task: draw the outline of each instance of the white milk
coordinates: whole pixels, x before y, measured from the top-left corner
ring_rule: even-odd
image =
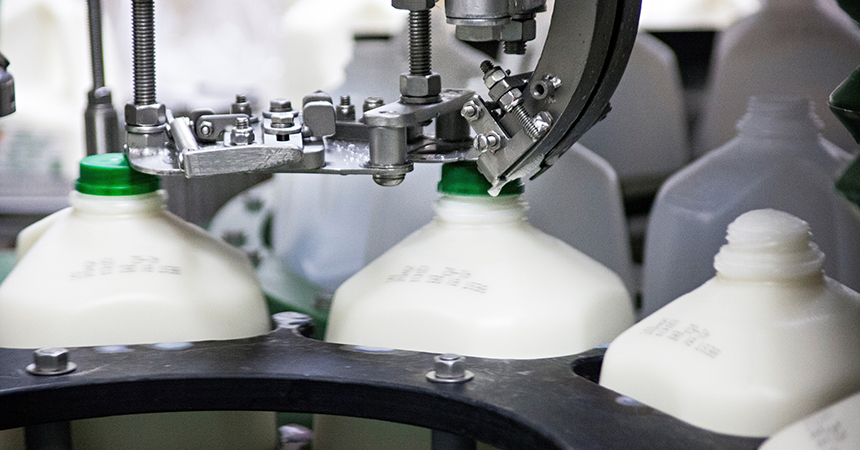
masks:
[[[824,255],[809,239],[809,224],[787,213],[770,209],[752,211],[738,217],[728,228],[728,242],[715,257],[716,277],[642,320],[612,342],[603,361],[600,384],[699,427],[722,433],[746,436],[766,436],[860,389],[860,294],[825,276],[822,270]]]
[[[494,199],[485,193],[489,185],[471,162],[444,166],[435,219],[378,258],[336,290],[325,340],[341,343],[497,358],[528,359],[572,354],[606,343],[633,322],[632,303],[621,279],[610,270],[575,249],[527,224],[526,207],[519,194],[520,187],[512,184],[509,192]],[[429,448],[429,438],[408,438],[384,423],[379,428],[355,425],[355,419],[327,418],[319,420],[315,448]]]
[[[25,229],[18,237],[19,262],[0,287],[0,346],[13,348],[64,347],[235,339],[264,334],[271,328],[262,293],[252,267],[242,253],[167,212],[157,178],[131,171],[122,154],[106,154],[84,159],[77,191],[70,193],[71,206]],[[150,449],[275,449],[276,441],[274,413],[263,412],[207,412],[114,417],[74,422],[71,429],[76,447],[91,449],[145,448]]]

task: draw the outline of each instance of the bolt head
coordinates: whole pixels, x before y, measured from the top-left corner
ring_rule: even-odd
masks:
[[[441,76],[435,72],[428,75],[418,75],[402,74],[400,78],[400,89],[401,95],[408,97],[435,97],[441,93]]]
[[[365,112],[380,107],[384,105],[384,100],[380,97],[369,97],[364,100],[362,109],[364,113]]]
[[[270,108],[269,108],[272,113],[281,112],[285,112],[292,111],[292,106],[291,101],[281,98],[278,98],[270,100]]]
[[[482,110],[476,102],[472,101],[467,101],[469,102],[465,103],[461,110],[461,115],[469,121],[475,121],[481,117]]]
[[[34,351],[34,363],[27,367],[28,372],[37,375],[58,375],[70,372],[75,369],[75,365],[69,361],[68,349],[63,348],[42,348]]]
[[[426,10],[432,9],[437,1],[435,0],[392,0],[392,6],[396,9],[415,11]]]
[[[212,123],[208,121],[205,121],[200,124],[199,130],[201,135],[205,137],[207,137],[211,135],[213,131],[213,127],[214,127]]]
[[[161,104],[140,105],[136,105],[132,103],[128,103],[125,107],[125,120],[127,124],[138,126],[156,126],[164,124],[167,122],[165,105]]]
[[[427,373],[426,377],[432,382],[447,383],[461,383],[471,380],[475,375],[466,369],[466,358],[458,355],[450,354],[437,355],[434,359],[434,370]]]

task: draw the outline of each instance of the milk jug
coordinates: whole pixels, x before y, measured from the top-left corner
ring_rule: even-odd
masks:
[[[764,0],[762,8],[758,13],[739,21],[721,33],[714,50],[714,60],[709,78],[710,87],[695,137],[694,152],[698,157],[732,139],[734,124],[743,116],[745,103],[750,96],[779,94],[806,96],[815,102],[816,112],[824,122],[824,136],[841,148],[854,152],[858,147],[850,134],[827,109],[827,101],[832,90],[860,65],[860,31],[845,13],[832,6],[833,0]]]
[[[788,426],[772,436],[761,446],[759,450],[847,450],[860,448],[860,392]]]
[[[643,313],[647,315],[674,299],[707,281],[712,275],[712,258],[722,244],[726,227],[738,215],[753,209],[774,208],[805,218],[816,232],[818,246],[829,256],[823,265],[827,273],[853,289],[860,288],[860,222],[851,211],[852,206],[836,192],[833,184],[851,156],[819,136],[820,124],[808,100],[794,97],[757,97],[750,100],[747,113],[737,125],[739,136],[670,177],[661,188],[652,208],[646,240],[643,273]]]
[[[860,294],[823,274],[824,255],[811,240],[809,224],[783,211],[765,209],[744,213],[728,226],[727,242],[713,260],[717,276],[632,326],[609,345],[603,363],[599,384],[700,427],[721,433],[757,437],[768,436],[783,427],[859,390],[860,386]]]
[[[158,178],[131,170],[123,154],[104,154],[85,158],[80,165],[81,175],[69,199],[72,206],[50,216],[22,231],[18,239],[19,262],[0,287],[0,346],[16,348],[65,347],[235,339],[264,334],[271,328],[266,307],[254,270],[243,254],[166,212]],[[275,449],[276,441],[274,413],[263,412],[206,412],[123,416],[72,422],[72,436],[77,449],[164,449]]]
[[[633,322],[632,302],[621,279],[610,270],[561,241],[535,229],[526,222],[521,184],[509,183],[497,198],[486,194],[490,186],[472,162],[444,164],[438,190],[442,194],[435,206],[435,218],[346,281],[335,293],[325,340],[341,343],[498,358],[529,359],[572,354],[606,343]],[[418,435],[411,441],[391,429],[396,425],[376,423],[384,429],[356,424],[356,419],[326,418],[317,421],[317,448],[429,448],[429,436]],[[524,333],[522,324],[539,324]]]

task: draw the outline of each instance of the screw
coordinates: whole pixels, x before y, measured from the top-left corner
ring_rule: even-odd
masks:
[[[492,62],[489,60],[485,60],[481,62],[480,67],[480,68],[484,74],[486,74],[491,70],[492,70],[494,66]]]
[[[240,129],[244,129],[249,127],[250,126],[250,122],[248,118],[246,117],[237,117],[235,123],[235,127]]]
[[[315,324],[313,318],[308,315],[296,312],[283,312],[272,315],[273,319],[278,328],[284,328],[292,330],[306,337],[311,337],[313,336]]]
[[[230,145],[246,145],[254,143],[254,130],[250,126],[250,119],[246,116],[241,116],[236,118],[235,125],[230,134]]]
[[[281,98],[277,98],[270,101],[270,112],[288,112],[292,111],[291,101]]]
[[[201,123],[200,128],[200,132],[203,136],[207,136],[211,135],[213,129],[213,125],[210,121],[205,121]]]
[[[430,10],[409,11],[409,66],[411,75],[429,75],[431,72],[431,27]]]
[[[528,114],[521,104],[514,107],[512,111],[522,126],[528,136],[533,139],[537,139],[543,134],[540,128],[535,124],[533,119]],[[548,125],[544,130],[548,129]]]
[[[473,146],[482,153],[488,151],[495,153],[501,146],[501,137],[495,132],[492,131],[486,134],[478,134],[473,141]]]
[[[235,98],[235,103],[245,103],[247,102],[247,98],[246,95],[242,94],[237,94]]]
[[[365,112],[380,107],[384,105],[384,99],[380,97],[368,97],[363,101],[362,111]]]
[[[524,55],[526,51],[527,45],[526,41],[504,41],[503,50],[505,54],[514,55]]]
[[[337,119],[347,121],[351,120],[355,120],[355,106],[351,104],[350,96],[346,95],[347,96],[341,96],[339,105],[337,107]]]
[[[475,121],[481,117],[481,110],[475,102],[471,100],[464,104],[461,110],[461,115],[469,121]]]
[[[69,361],[68,349],[62,348],[42,348],[34,351],[34,363],[27,366],[27,371],[32,374],[45,376],[60,375],[72,372],[76,369],[76,365]]]
[[[428,381],[443,383],[461,383],[466,382],[475,377],[473,372],[466,370],[465,357],[454,354],[444,354],[434,357],[434,369],[426,374]]]

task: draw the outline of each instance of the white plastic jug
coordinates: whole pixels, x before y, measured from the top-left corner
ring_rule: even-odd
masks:
[[[850,205],[835,191],[834,182],[850,156],[818,135],[820,125],[807,100],[788,97],[751,98],[747,113],[739,123],[737,137],[674,175],[663,185],[652,208],[646,240],[643,275],[643,314],[647,315],[674,299],[702,284],[712,276],[711,259],[721,246],[726,226],[742,212],[762,208],[776,208],[806,219],[816,231],[817,242],[829,257],[824,263],[826,272],[853,289],[860,288],[860,222],[852,213]]]
[[[832,6],[832,0],[765,0],[762,9],[757,13],[736,23],[723,32],[716,45],[705,106],[696,134],[694,153],[700,156],[733,138],[733,127],[743,114],[745,105],[749,96],[783,94],[804,96],[813,99],[817,113],[825,123],[823,135],[841,148],[852,152],[858,147],[850,134],[827,109],[827,101],[831,92],[860,64],[860,31],[844,12]]]
[[[860,392],[824,409],[779,431],[768,439],[759,449],[764,450],[847,450],[860,448]]]
[[[94,346],[233,339],[265,334],[271,326],[260,287],[250,263],[242,253],[165,211],[163,191],[158,191],[158,178],[131,170],[123,154],[107,154],[84,158],[76,190],[70,194],[71,207],[54,214],[22,231],[18,240],[19,262],[0,287],[0,346],[18,348]],[[150,449],[274,449],[276,444],[275,416],[267,412],[209,412],[112,417],[74,422],[71,429],[76,447],[91,449],[145,448]]]
[[[714,258],[715,277],[639,322],[613,341],[605,354],[599,384],[695,425],[717,432],[745,436],[767,436],[785,426],[860,389],[860,294],[829,278],[822,271],[824,255],[810,239],[809,224],[785,212],[769,209],[744,213],[728,226],[728,242]]]
[[[596,124],[581,138],[580,142],[608,161],[621,179],[628,183],[656,190],[662,180],[685,165],[690,159],[687,131],[687,122],[683,99],[683,91],[676,57],[671,49],[648,33],[640,32],[637,36],[625,73],[611,99],[612,109],[606,118]]]
[[[9,176],[14,183],[29,182],[35,184],[44,184],[41,180],[59,178],[67,182],[76,176],[78,162],[85,156],[84,125],[83,117],[88,90],[92,89],[86,0],[4,0],[0,12],[0,47],[11,63],[9,69],[15,78],[17,112],[0,122],[0,181]],[[104,67],[108,81],[124,88],[127,79],[118,65],[110,20],[104,20]],[[124,96],[114,89],[114,103]],[[46,117],[51,117],[50,125],[46,126]],[[29,178],[18,178],[25,173]]]
[[[521,186],[511,182],[495,199],[486,193],[490,185],[471,162],[445,164],[439,188],[443,195],[437,202],[435,219],[378,258],[342,285],[335,293],[326,340],[340,343],[499,358],[529,359],[573,354],[607,342],[633,322],[632,302],[619,276],[582,253],[527,224]],[[361,428],[348,418],[332,418],[319,424],[315,448],[394,448],[404,443],[393,440],[375,428]],[[421,440],[411,442],[407,449],[422,445]],[[523,323],[533,324],[526,333],[522,332]]]

